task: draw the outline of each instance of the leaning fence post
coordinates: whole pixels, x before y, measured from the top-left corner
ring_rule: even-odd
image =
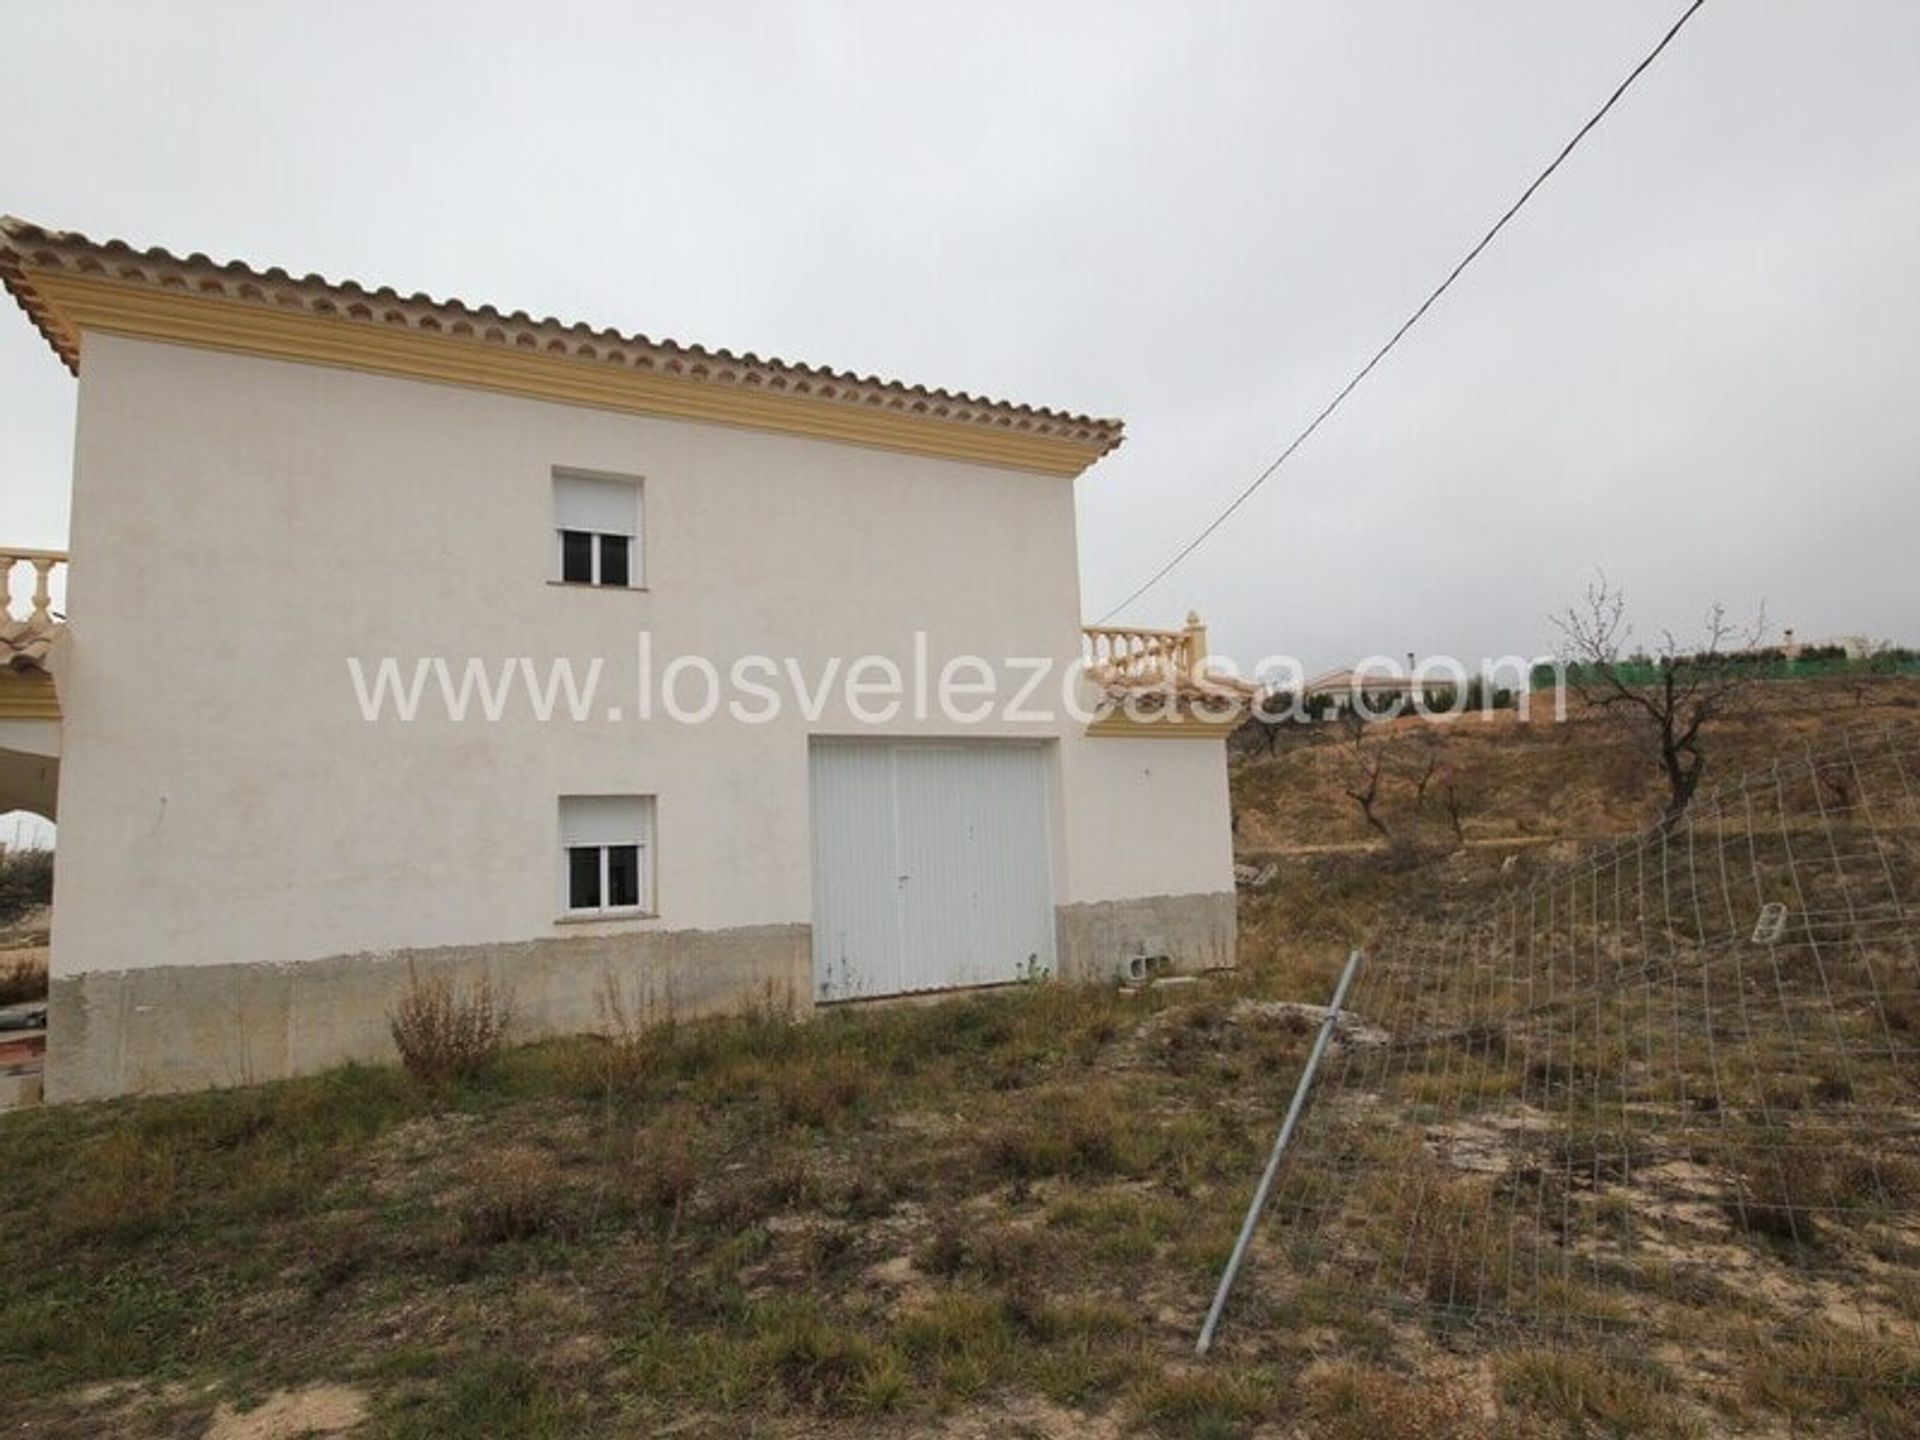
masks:
[[[1218,1285],[1196,1345],[1196,1355],[1207,1354],[1225,1306],[1267,1202],[1283,1158],[1296,1129],[1309,1092],[1341,1012],[1352,981],[1362,961],[1364,953],[1356,948],[1350,953],[1302,1073],[1268,1161]]]

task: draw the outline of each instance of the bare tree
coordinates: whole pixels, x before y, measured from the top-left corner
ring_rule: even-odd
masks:
[[[1236,734],[1237,740],[1247,753],[1263,753],[1268,757],[1276,756],[1284,742],[1306,733],[1309,727],[1309,717],[1294,694],[1290,691],[1269,689],[1262,692],[1248,708],[1247,716]]]
[[[1252,716],[1266,742],[1266,752],[1269,757],[1276,754],[1281,736],[1296,723],[1290,695],[1277,694],[1252,707]]]
[[[1378,813],[1377,806],[1384,769],[1384,758],[1378,746],[1369,742],[1367,721],[1347,711],[1343,718],[1352,750],[1353,780],[1345,789],[1346,795],[1359,806],[1368,825],[1389,841],[1394,837]]]
[[[1442,769],[1439,744],[1436,732],[1423,726],[1418,735],[1420,769],[1409,769],[1407,778],[1413,783],[1416,810],[1423,813],[1429,788]]]
[[[1457,843],[1463,845],[1467,842],[1464,827],[1464,815],[1469,801],[1460,788],[1456,773],[1449,766],[1441,776],[1442,790],[1442,800]]]
[[[1669,790],[1661,821],[1671,825],[1686,812],[1708,767],[1708,728],[1738,708],[1753,680],[1753,667],[1742,663],[1741,652],[1756,649],[1765,632],[1764,608],[1748,626],[1735,627],[1719,602],[1708,609],[1700,642],[1689,651],[1668,631],[1649,661],[1655,673],[1648,678],[1622,660],[1623,650],[1631,635],[1623,594],[1602,576],[1588,587],[1582,603],[1553,618],[1563,640],[1560,649],[1572,689],[1583,702],[1616,718],[1655,751]]]
[[[1894,653],[1895,647],[1890,640],[1871,641],[1860,658],[1860,667],[1853,674],[1852,691],[1855,707],[1862,707],[1879,683],[1895,672]]]

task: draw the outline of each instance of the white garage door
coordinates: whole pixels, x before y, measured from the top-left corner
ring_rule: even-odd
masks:
[[[818,999],[835,1000],[1007,982],[1053,969],[1054,951],[1044,749],[1028,744],[847,741],[814,741],[811,752],[814,971]]]

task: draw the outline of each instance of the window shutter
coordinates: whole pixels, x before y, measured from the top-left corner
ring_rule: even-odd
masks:
[[[639,486],[632,482],[556,474],[554,478],[555,529],[566,531],[585,531],[632,537],[639,534]]]
[[[649,798],[638,796],[566,796],[560,800],[561,841],[563,846],[650,844],[651,807]]]

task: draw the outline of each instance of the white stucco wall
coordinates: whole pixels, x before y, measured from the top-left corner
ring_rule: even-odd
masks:
[[[1065,811],[1069,873],[1064,901],[1081,902],[1233,891],[1232,843],[1225,744],[1216,741],[1072,736],[1059,749],[1064,792],[1072,799]]]
[[[275,962],[399,948],[533,939],[558,934],[556,796],[573,793],[656,794],[658,917],[608,928],[715,929],[808,920],[807,735],[862,732],[836,700],[815,723],[790,706],[771,724],[636,722],[636,635],[651,632],[656,674],[674,654],[793,656],[811,679],[830,658],[880,652],[909,665],[913,630],[928,631],[930,655],[1049,656],[1062,668],[1079,652],[1073,494],[1061,479],[767,434],[595,411],[482,392],[88,334],[78,407],[55,976],[156,966]],[[1219,743],[1088,739],[1075,721],[956,728],[907,716],[887,732],[1045,735],[1057,739],[1054,847],[1058,902],[1231,890],[1224,759]],[[593,720],[537,722],[521,692],[498,722],[450,723],[432,703],[412,722],[363,722],[345,661],[533,657],[606,658]],[[647,592],[551,586],[553,466],[643,477]]]

